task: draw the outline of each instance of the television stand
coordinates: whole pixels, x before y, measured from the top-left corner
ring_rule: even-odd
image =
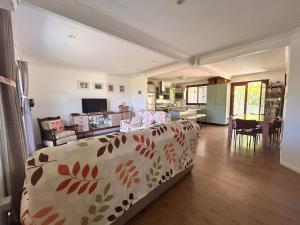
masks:
[[[116,129],[120,127],[120,121],[123,120],[127,119],[131,119],[132,115],[132,111],[127,111],[125,112],[101,112],[97,113],[81,114],[71,114],[71,124],[74,125],[78,125],[78,133],[83,135],[83,137],[89,136],[89,135],[97,133],[100,133],[100,131],[107,132],[115,127]]]

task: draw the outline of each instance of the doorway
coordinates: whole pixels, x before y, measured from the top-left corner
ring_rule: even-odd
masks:
[[[234,83],[231,84],[231,96],[230,111],[230,115],[254,114],[264,114],[265,108],[265,101],[266,89],[268,82],[268,80],[261,80],[257,81],[253,81]]]

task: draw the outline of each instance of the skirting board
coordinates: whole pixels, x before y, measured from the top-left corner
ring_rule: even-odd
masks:
[[[137,202],[121,216],[115,221],[110,225],[123,225],[127,222],[156,199],[184,177],[192,171],[193,166],[189,167],[183,171],[177,174],[172,178],[164,183],[160,185],[150,192],[144,197]]]
[[[283,161],[280,161],[280,165],[281,165],[295,172],[300,174],[300,169],[293,166]]]

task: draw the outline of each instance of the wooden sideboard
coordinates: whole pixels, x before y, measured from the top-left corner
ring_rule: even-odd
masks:
[[[117,112],[97,113],[89,114],[71,115],[71,124],[74,125],[74,124],[78,125],[78,132],[83,134],[97,131],[102,130],[108,129],[115,128],[120,126],[120,121],[123,120],[127,119],[131,119],[132,115],[132,111],[129,111],[125,112]]]

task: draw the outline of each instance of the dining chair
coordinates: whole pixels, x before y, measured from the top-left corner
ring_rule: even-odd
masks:
[[[276,139],[277,143],[278,141],[279,143],[281,134],[282,126],[282,120],[277,119],[275,120],[274,120],[272,124],[271,124],[269,128],[270,144],[270,146],[275,139]]]
[[[235,122],[235,144],[236,146],[236,139],[239,138],[239,146],[241,142],[241,137],[246,136],[247,136],[247,147],[249,146],[250,148],[251,144],[251,138],[253,138],[254,149],[254,151],[257,143],[258,135],[262,132],[260,128],[259,127],[259,123],[255,120],[248,120],[236,119]],[[250,137],[250,141],[249,139],[248,137]]]

